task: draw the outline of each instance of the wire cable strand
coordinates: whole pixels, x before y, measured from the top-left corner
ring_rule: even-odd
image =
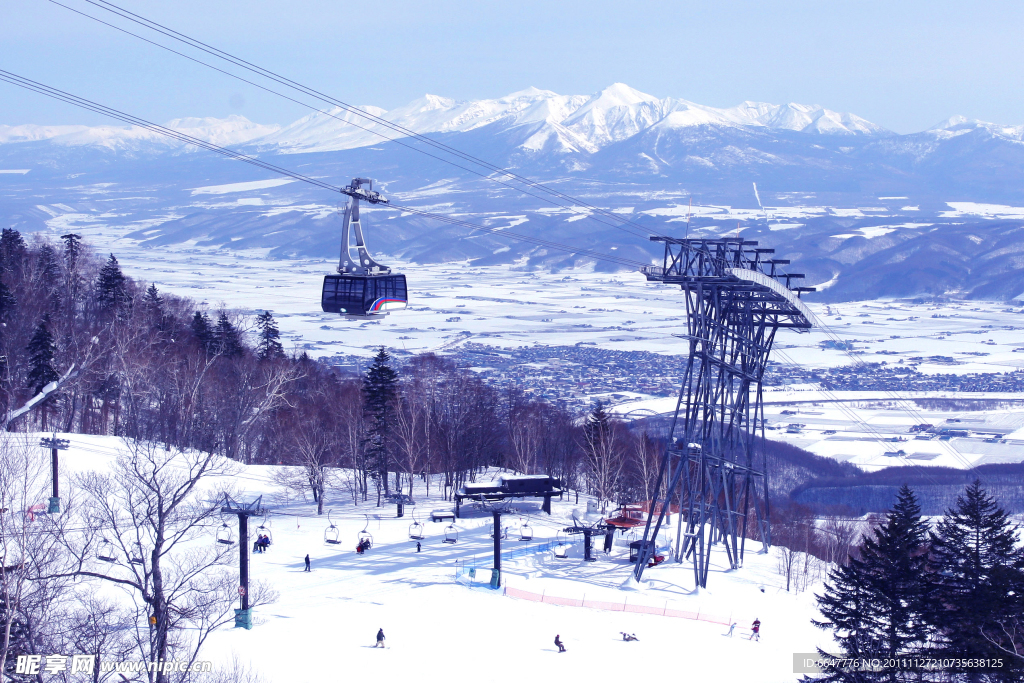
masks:
[[[659,233],[625,218],[621,215],[593,205],[556,190],[548,186],[481,159],[330,96],[247,61],[108,2],[84,1],[92,5],[263,77],[336,107],[365,120],[487,170],[483,173],[339,116],[288,96],[131,32],[55,0],[49,0],[54,4],[114,29],[290,101],[384,139],[508,188],[584,216],[609,227],[620,229],[638,238]],[[506,182],[504,178],[549,195],[552,199]],[[614,221],[600,220],[595,214]],[[581,206],[587,211],[578,211]]]
[[[74,95],[4,70],[0,69],[0,79],[14,85],[121,121],[212,152],[340,194],[343,188],[332,185],[316,178],[304,175],[248,155],[193,137],[181,132]],[[605,254],[587,249],[575,247],[502,229],[491,228],[441,214],[435,214],[412,207],[389,204],[391,208],[450,224],[461,226],[515,240],[533,243],[543,247],[605,261],[632,268],[642,267],[648,264],[636,260]]]

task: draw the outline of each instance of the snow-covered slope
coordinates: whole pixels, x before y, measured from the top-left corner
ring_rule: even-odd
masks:
[[[260,522],[274,539],[265,553],[248,553],[251,587],[259,581],[278,594],[275,602],[254,607],[252,630],[224,626],[211,634],[199,657],[220,667],[236,657],[271,683],[304,683],[372,677],[386,681],[449,681],[460,676],[484,683],[518,683],[540,672],[556,680],[627,680],[636,676],[639,661],[653,674],[676,667],[680,645],[701,655],[687,665],[693,680],[714,679],[723,683],[787,683],[794,680],[793,654],[831,646],[831,637],[809,623],[817,614],[812,593],[822,585],[814,579],[800,593],[786,590],[776,554],[760,554],[760,544],[748,541],[742,569],[730,570],[723,550],[714,551],[708,589],[695,589],[692,564],[667,562],[646,572],[641,586],[630,581],[628,539],[619,536],[611,552],[596,551],[597,561],[585,562],[578,541],[561,560],[553,556],[560,529],[573,524],[573,515],[585,516],[587,496],[552,501],[553,515],[543,514],[533,499],[515,502],[516,513],[504,516],[511,537],[502,543],[502,591],[487,588],[493,551],[491,512],[466,503],[456,523],[457,543],[445,543],[447,522],[429,522],[430,510],[452,508],[439,494],[436,479],[429,491],[418,481],[413,493],[417,503],[397,519],[393,506],[375,507],[375,500],[355,502],[340,486],[326,494],[328,514],[316,515],[316,505],[280,485],[278,475],[293,468],[239,464],[235,476],[207,482],[208,487],[231,484],[239,501],[260,498],[267,515]],[[60,434],[70,442],[62,463],[68,473],[110,472],[123,445],[116,437]],[[131,567],[122,556],[112,563],[94,562],[88,568],[114,579],[130,576]],[[360,532],[370,533],[372,547],[362,555],[354,551]],[[409,537],[413,521],[421,523],[424,536],[418,544]],[[330,523],[337,528],[339,544],[325,543],[325,531]],[[82,588],[100,592],[107,587],[96,579],[83,579]],[[533,541],[516,541],[521,524],[532,528]],[[386,648],[373,648],[377,629],[384,630]],[[761,621],[760,640],[750,639],[753,619]],[[560,655],[552,642],[558,633],[567,650]],[[214,545],[213,527],[208,536],[192,543]],[[635,634],[637,641],[623,642],[623,631]],[[124,593],[112,593],[112,600],[128,600]],[[231,553],[231,572],[237,567],[237,554]],[[738,623],[733,636],[727,635],[730,622]],[[307,554],[311,571],[303,571]]]

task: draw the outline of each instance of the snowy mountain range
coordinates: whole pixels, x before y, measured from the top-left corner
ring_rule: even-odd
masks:
[[[654,127],[665,130],[709,125],[800,132],[825,135],[892,135],[888,130],[853,114],[835,112],[816,105],[791,104],[777,105],[749,101],[724,110],[670,97],[659,99],[618,82],[591,96],[561,95],[532,87],[500,98],[461,102],[429,94],[390,111],[371,106],[359,107],[365,113],[418,134],[465,132],[492,125],[507,129],[521,129],[525,141],[518,146],[524,151],[593,152]],[[403,135],[381,123],[337,107],[308,115],[284,127],[256,124],[236,114],[225,119],[205,118],[177,118],[163,125],[216,144],[250,144],[291,153],[335,151],[370,146]],[[173,146],[178,145],[154,133],[134,127],[21,125],[0,127],[0,143],[48,140],[67,145],[94,145],[114,148],[152,142]]]
[[[481,179],[490,172],[453,156],[454,166],[442,162],[443,151],[411,136],[417,134],[544,183],[555,183],[560,191],[629,217],[633,223],[666,235],[684,229],[708,237],[735,230],[778,249],[831,298],[958,292],[985,297],[1012,297],[1024,292],[1024,261],[1018,268],[1014,244],[1024,222],[1024,128],[953,117],[923,132],[901,135],[854,115],[813,105],[746,102],[731,108],[714,108],[675,98],[656,98],[619,83],[586,97],[530,88],[499,98],[460,102],[430,94],[390,111],[364,105],[365,117],[339,108],[310,114],[286,126],[256,124],[241,116],[175,119],[166,126],[341,185],[356,176],[368,177],[397,201],[576,246],[605,250],[645,262],[658,256],[649,242],[604,221],[582,220],[586,215]],[[319,256],[336,252],[338,197],[301,183],[268,182],[268,173],[139,128],[112,126],[0,126],[0,219],[22,231],[55,230],[76,220],[140,226],[135,237],[148,245],[185,243],[232,248],[266,248],[272,256]],[[560,269],[571,262],[529,244],[476,234],[405,215],[396,217],[372,242],[387,253],[423,263],[473,258],[481,263],[522,263]]]

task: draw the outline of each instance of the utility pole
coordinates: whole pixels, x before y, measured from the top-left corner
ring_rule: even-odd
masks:
[[[69,441],[66,439],[58,439],[54,433],[51,438],[41,438],[39,447],[51,450],[52,494],[49,500],[48,514],[60,514],[59,481],[59,451],[69,449]]]
[[[233,500],[229,495],[225,494],[225,501],[221,509],[221,513],[237,515],[239,524],[239,584],[240,608],[235,610],[235,627],[252,629],[251,612],[249,604],[249,557],[248,534],[248,518],[255,515],[260,517],[265,513],[260,507],[262,495],[251,503],[239,503]]]

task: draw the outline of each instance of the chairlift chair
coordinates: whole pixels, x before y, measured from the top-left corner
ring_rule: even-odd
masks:
[[[372,547],[373,541],[373,537],[368,531],[369,519],[368,515],[364,515],[366,519],[366,522],[363,530],[358,533],[358,543],[361,547],[365,544],[366,549]]]
[[[236,541],[236,535],[234,530],[225,522],[223,522],[216,535],[216,539],[217,543],[227,545],[233,545]]]
[[[265,514],[260,526],[257,529],[257,538],[261,535],[266,536],[269,542],[268,545],[272,545],[274,540],[267,514]]]
[[[517,540],[522,541],[531,541],[533,538],[533,532],[531,527],[525,522],[521,522],[519,529],[520,538]]]
[[[117,561],[117,555],[113,544],[103,537],[98,547],[96,557],[103,562],[113,563]]]
[[[329,527],[326,528],[324,534],[324,540],[325,544],[330,544],[335,545],[341,543],[339,536],[340,536],[340,531],[338,527],[334,525],[331,519],[331,510],[328,514],[329,522]]]
[[[453,522],[447,526],[444,531],[444,536],[443,542],[453,544],[457,543],[458,537],[458,531]]]
[[[412,540],[423,540],[425,531],[424,525],[418,522],[415,511],[414,510],[413,516],[414,520],[409,529],[409,538]]]

